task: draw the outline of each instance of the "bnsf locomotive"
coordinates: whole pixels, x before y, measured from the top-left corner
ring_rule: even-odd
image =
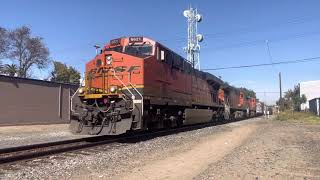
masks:
[[[209,73],[200,71],[192,67],[192,64],[182,57],[154,40],[144,37],[125,37],[112,40],[102,48],[100,54],[86,64],[85,85],[79,88],[72,99],[71,108],[71,121],[70,128],[73,133],[99,135],[117,135],[132,131],[141,131],[150,129],[169,128],[220,120],[228,120],[251,116],[255,116],[256,99],[248,96],[237,88],[228,85],[220,79]]]

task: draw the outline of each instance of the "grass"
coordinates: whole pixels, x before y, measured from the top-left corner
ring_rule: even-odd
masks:
[[[284,121],[300,123],[315,124],[320,124],[320,117],[308,112],[299,112],[285,111],[283,112],[279,112],[281,113],[277,115],[275,119],[280,121]]]

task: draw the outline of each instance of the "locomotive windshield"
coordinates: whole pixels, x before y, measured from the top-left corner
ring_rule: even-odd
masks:
[[[105,49],[105,51],[111,51],[122,52],[123,51],[123,47],[121,46],[117,46],[115,47],[110,47]]]
[[[146,57],[152,55],[152,51],[153,47],[152,45],[144,44],[140,45],[129,45],[125,47],[125,53],[131,55],[139,57]]]

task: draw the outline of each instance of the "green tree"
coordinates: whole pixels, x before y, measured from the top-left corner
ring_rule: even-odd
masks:
[[[306,102],[307,100],[306,96],[303,93],[300,97],[300,87],[299,85],[295,85],[293,89],[289,89],[285,94],[281,101],[282,101],[282,105],[284,109],[292,109],[296,111],[300,111],[301,109],[301,104]],[[277,103],[278,104],[280,104],[279,100]]]
[[[10,49],[8,53],[8,58],[14,61],[17,61],[18,73],[18,77],[28,77],[28,72],[32,66],[37,66],[40,70],[46,68],[49,62],[49,51],[43,42],[43,39],[40,37],[33,37],[31,34],[31,29],[25,26],[20,27],[22,28],[18,28],[9,33],[8,37]]]
[[[54,67],[53,71],[51,73],[50,81],[66,83],[79,84],[80,82],[80,77],[81,77],[79,72],[74,68],[70,66],[68,67],[67,65],[57,61],[54,61],[53,63]]]
[[[18,69],[17,65],[13,64],[8,64],[4,65],[4,66],[2,70],[2,74],[3,73],[10,76],[16,76],[18,73]]]
[[[302,94],[301,96],[300,103],[306,103],[307,102],[307,98],[306,98],[305,94]]]
[[[70,66],[69,67],[69,73],[70,77],[68,78],[70,78],[69,82],[74,84],[78,84],[80,83],[80,79],[81,77],[79,72],[74,68]]]

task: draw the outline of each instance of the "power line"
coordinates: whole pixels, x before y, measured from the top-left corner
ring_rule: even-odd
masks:
[[[288,64],[301,63],[306,62],[319,61],[320,59],[320,57],[312,57],[314,58],[309,58],[293,60],[289,61],[283,61],[271,63],[266,63],[250,65],[233,66],[228,67],[212,68],[203,69],[201,70],[207,71],[216,70],[233,69],[246,68],[257,67],[266,66],[270,66],[284,64]]]
[[[266,25],[265,24],[256,28],[244,27],[236,29],[230,30],[229,30],[222,32],[211,33],[203,34],[207,37],[210,36],[214,36],[214,38],[216,38],[220,36],[223,36],[238,33],[242,33],[257,32],[264,31],[267,29],[279,28],[280,26],[287,25],[297,24],[306,23],[317,20],[317,18],[313,17],[305,17],[307,18],[295,19],[284,22],[280,22],[272,24]]]
[[[266,31],[264,30],[269,29],[278,28],[279,26],[297,24],[315,21],[318,19],[315,17],[302,17],[304,18],[292,19],[287,21],[270,24],[266,26],[264,25],[260,27],[256,28],[247,27],[243,27],[235,29],[230,29],[226,31],[223,32],[209,33],[204,34],[205,38],[215,38],[223,36],[229,36],[230,34],[239,33],[245,33],[261,31]],[[98,42],[90,40],[93,42],[91,43],[85,43],[78,45],[70,47],[66,47],[62,49],[58,49],[54,50],[54,52],[65,53],[63,52],[68,52],[74,50],[78,50],[82,47],[90,47]],[[176,37],[178,38],[164,39],[160,38],[158,39],[154,39],[160,42],[170,42],[174,41],[179,42],[183,42],[183,44],[186,40],[183,35],[180,35]],[[105,44],[109,41],[100,41],[99,44]],[[153,36],[151,35],[146,35],[151,37]],[[251,43],[253,42],[248,42]]]
[[[229,45],[214,47],[208,47],[206,43],[204,45],[202,48],[204,51],[207,50],[213,50],[217,51],[218,50],[222,50],[226,49],[243,47],[248,46],[253,46],[260,45],[264,43],[265,43],[265,39],[261,39],[259,40],[249,41],[245,41],[234,43],[229,44]],[[290,40],[290,39],[303,38],[308,36],[312,36],[319,35],[320,33],[320,31],[315,31],[311,32],[308,32],[291,35],[285,36],[283,36],[279,38],[268,38],[268,41],[273,43],[276,42]]]

